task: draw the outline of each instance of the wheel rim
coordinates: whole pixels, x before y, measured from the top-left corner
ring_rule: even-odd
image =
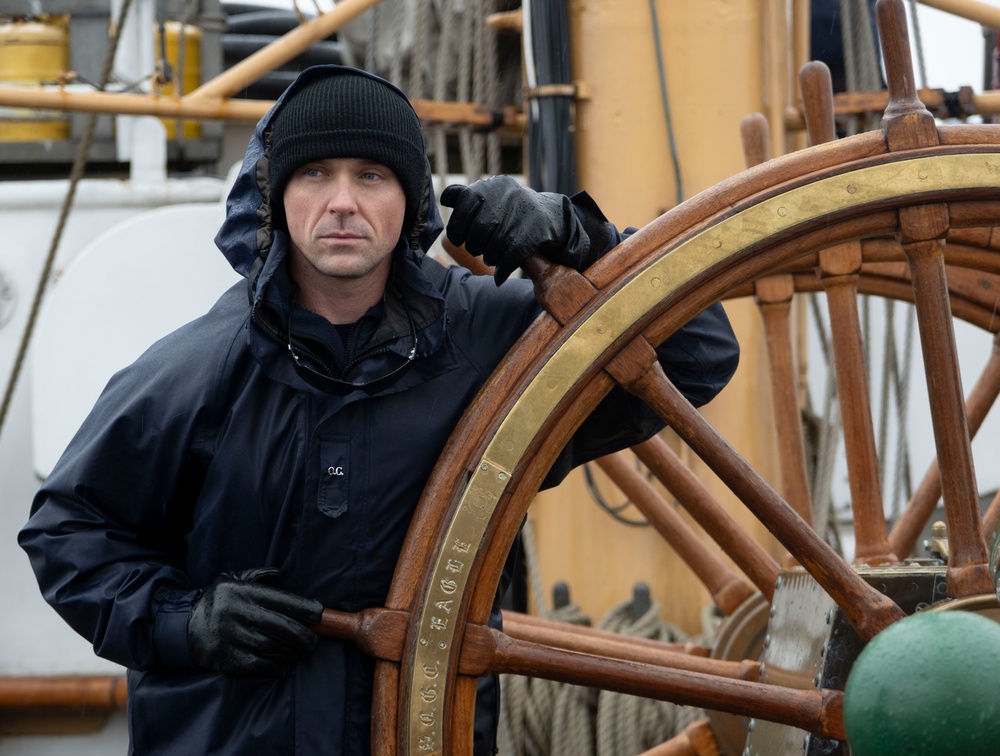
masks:
[[[422,521],[429,509],[446,515],[431,516],[434,525],[416,529],[420,539],[409,538],[400,563],[416,567],[401,572],[405,589],[392,591],[388,606],[412,612],[399,679],[398,708],[400,751],[420,753],[451,749],[448,732],[465,621],[483,622],[499,575],[499,552],[504,554],[554,453],[545,454],[545,433],[551,448],[560,449],[561,443],[613,384],[602,371],[622,346],[644,331],[654,343],[663,339],[682,322],[733,286],[735,278],[754,278],[805,253],[802,238],[821,237],[828,243],[850,238],[862,227],[867,234],[888,234],[895,230],[895,209],[921,203],[947,200],[972,203],[995,199],[1000,191],[1000,153],[989,146],[928,148],[915,155],[886,154],[830,167],[807,183],[784,179],[788,166],[780,160],[755,173],[754,182],[767,188],[720,208],[717,196],[694,199],[712,208],[694,212],[711,218],[701,230],[664,239],[663,229],[672,229],[670,214],[637,234],[587,275],[597,283],[617,265],[626,272],[599,287],[599,295],[561,329],[543,317],[526,338],[542,338],[546,343],[491,385],[490,398],[473,404],[472,413],[489,413],[489,421],[475,420],[477,443],[469,447],[470,432],[462,425],[456,433],[463,450],[445,452],[446,465],[435,474],[417,517]],[[437,499],[456,474],[469,476],[466,486]],[[550,419],[568,411],[576,413],[576,422]],[[498,402],[492,388],[505,385],[504,401]],[[677,214],[691,216],[690,206]],[[414,582],[416,572],[428,577]]]

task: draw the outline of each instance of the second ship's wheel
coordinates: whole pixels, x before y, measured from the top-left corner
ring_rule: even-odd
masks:
[[[679,206],[640,231],[583,274],[534,261],[529,268],[547,315],[541,316],[489,380],[449,442],[426,489],[405,545],[385,608],[343,618],[329,612],[328,623],[377,658],[373,748],[378,754],[471,754],[476,677],[501,673],[522,674],[688,704],[794,726],[825,738],[844,739],[841,690],[805,690],[743,679],[723,671],[717,660],[684,659],[675,649],[627,651],[609,642],[599,654],[518,639],[486,627],[503,563],[545,474],[573,432],[615,383],[642,398],[751,510],[832,600],[863,643],[906,615],[899,605],[870,585],[826,543],[676,390],[660,369],[652,349],[703,308],[745,286],[802,270],[805,260],[819,258],[820,275],[832,282],[827,291],[856,291],[862,276],[860,240],[894,238],[906,256],[927,372],[950,543],[946,593],[952,600],[993,593],[959,376],[945,269],[945,239],[958,228],[992,228],[1000,219],[1000,128],[983,126],[939,127],[915,97],[902,2],[879,0],[878,11],[891,95],[882,130],[818,146],[759,165]],[[872,564],[896,559],[880,509],[863,490],[852,490],[861,553]],[[776,568],[744,553],[730,553],[767,600],[773,597]],[[847,452],[862,479],[871,462],[862,419]],[[996,268],[991,251],[979,255]]]

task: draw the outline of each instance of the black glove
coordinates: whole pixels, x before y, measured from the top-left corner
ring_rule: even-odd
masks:
[[[323,606],[317,601],[293,594],[270,585],[279,574],[277,570],[265,568],[231,574],[224,573],[198,595],[193,603],[187,629],[188,648],[194,661],[206,669],[226,674],[264,676],[281,676],[287,673],[290,665],[304,657],[315,648],[319,637],[307,627],[320,622]]]
[[[510,176],[499,175],[477,181],[470,186],[451,185],[442,192],[441,204],[453,209],[447,228],[447,237],[456,245],[464,245],[470,254],[483,257],[484,262],[494,267],[494,277],[498,286],[527,258],[537,252],[550,261],[583,271],[606,250],[592,248],[591,240],[568,197],[554,193],[539,193],[520,184]]]

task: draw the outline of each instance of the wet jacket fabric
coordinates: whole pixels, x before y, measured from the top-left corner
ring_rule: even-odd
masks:
[[[186,628],[192,600],[220,574],[264,566],[279,568],[283,588],[318,600],[327,607],[350,612],[383,605],[404,534],[430,471],[460,415],[497,364],[538,313],[529,281],[511,280],[497,288],[492,279],[445,267],[423,254],[442,227],[432,195],[394,253],[394,271],[385,299],[348,332],[294,306],[295,287],[284,268],[288,237],[270,228],[266,158],[267,130],[280,101],[258,125],[230,197],[217,245],[246,280],[223,294],[211,311],[156,343],[132,365],[114,376],[33,502],[30,519],[20,535],[46,599],[70,625],[91,642],[97,654],[128,667],[128,719],[133,754],[366,754],[369,749],[372,662],[348,644],[326,639],[286,677],[271,679],[224,676],[198,669],[187,651]],[[697,404],[705,403],[723,387],[736,367],[738,348],[721,307],[714,305],[659,348],[670,378]],[[646,438],[662,425],[642,404],[615,390],[569,446],[552,481],[577,464]],[[484,697],[480,747],[490,753],[493,705]],[[323,373],[365,388],[331,388]],[[298,368],[289,355],[289,341],[300,359]]]

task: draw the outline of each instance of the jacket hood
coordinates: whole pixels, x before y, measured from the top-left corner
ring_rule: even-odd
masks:
[[[270,190],[270,172],[268,166],[270,131],[274,118],[291,95],[312,79],[341,72],[364,75],[405,96],[396,86],[372,74],[344,66],[330,64],[308,68],[300,74],[256,125],[236,180],[227,198],[225,220],[215,238],[216,244],[236,271],[247,279],[252,292],[255,287],[255,280],[267,261],[269,269],[281,259],[287,246],[287,233],[273,229]],[[444,228],[433,194],[430,163],[425,156],[425,199],[416,210],[411,228],[403,228],[403,254],[413,262],[418,262]],[[281,253],[272,256],[272,249]]]

